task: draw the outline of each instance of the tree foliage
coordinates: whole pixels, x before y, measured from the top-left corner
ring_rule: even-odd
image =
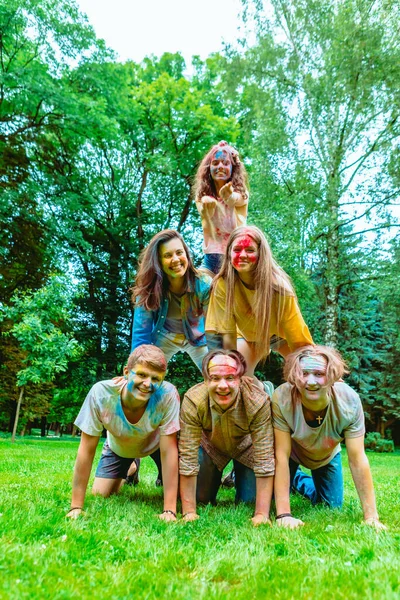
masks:
[[[139,253],[155,233],[168,226],[180,230],[193,249],[196,264],[200,262],[201,226],[190,192],[198,163],[210,146],[223,138],[238,146],[250,174],[249,221],[264,229],[278,260],[294,280],[301,307],[315,340],[339,346],[353,370],[350,381],[362,394],[370,428],[383,432],[399,421],[398,377],[392,361],[399,359],[397,284],[399,247],[392,239],[398,225],[395,212],[399,194],[399,6],[382,0],[330,0],[322,5],[314,0],[244,0],[244,27],[256,33],[256,39],[202,60],[195,56],[191,76],[187,76],[185,61],[179,53],[147,58],[140,64],[115,62],[113,52],[105,47],[73,0],[5,0],[0,7],[0,292],[4,321],[0,341],[0,358],[3,365],[0,416],[3,428],[13,413],[16,403],[15,374],[20,373],[19,383],[29,380],[22,409],[29,419],[47,414],[61,424],[71,420],[91,383],[121,371],[128,354],[133,310],[129,290],[135,276]],[[18,308],[40,300],[53,273],[63,274],[67,288],[55,302],[65,311],[57,318],[56,307],[48,306],[48,330],[44,328],[40,307],[17,317]],[[169,375],[180,389],[197,380],[197,372],[183,356],[171,360]],[[55,357],[74,337],[81,347],[81,359],[59,363]],[[282,362],[273,356],[262,374],[280,384]],[[24,363],[41,335],[52,342],[54,353],[44,343],[36,361]],[[46,364],[52,380],[55,366],[65,368],[47,385]]]

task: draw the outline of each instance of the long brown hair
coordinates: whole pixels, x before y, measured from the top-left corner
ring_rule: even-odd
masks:
[[[133,289],[132,296],[135,303],[150,311],[160,309],[162,299],[169,293],[169,282],[167,277],[162,268],[159,257],[159,249],[160,245],[174,239],[180,239],[186,254],[188,262],[188,267],[184,276],[185,282],[185,291],[194,286],[197,273],[192,261],[189,249],[180,233],[174,230],[168,229],[158,233],[152,238],[147,246],[142,252],[139,258],[139,268]]]
[[[218,144],[213,146],[203,158],[199,166],[197,171],[193,188],[193,195],[195,200],[199,200],[204,196],[208,196],[217,197],[217,192],[214,181],[211,176],[210,168],[211,162],[216,152],[220,150],[226,151],[230,157],[232,165],[232,174],[230,180],[233,185],[234,191],[240,193],[243,199],[248,199],[248,188],[247,173],[245,168],[239,157],[237,150],[226,142],[222,140]]]
[[[286,296],[295,296],[295,292],[289,277],[282,268],[278,265],[273,256],[269,245],[262,231],[254,226],[242,226],[235,229],[230,235],[221,268],[213,282],[213,288],[221,277],[226,283],[226,307],[228,318],[232,316],[234,308],[234,293],[236,283],[239,279],[239,275],[233,266],[231,258],[231,250],[237,238],[244,235],[250,236],[258,246],[258,260],[255,267],[253,284],[255,292],[253,311],[254,317],[260,336],[256,343],[256,348],[262,357],[266,357],[270,350],[270,338],[269,329],[272,303],[274,294],[278,294],[278,324],[282,316],[283,306],[282,300]]]

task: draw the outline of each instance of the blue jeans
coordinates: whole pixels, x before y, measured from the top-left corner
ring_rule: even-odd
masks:
[[[200,446],[199,451],[199,459],[200,469],[197,478],[196,501],[200,504],[206,504],[210,503],[215,505],[217,493],[221,484],[222,472],[219,471],[206,452]],[[253,470],[247,467],[236,460],[233,460],[235,472],[235,484],[236,490],[235,503],[244,502],[248,503],[255,501],[256,493],[256,479]]]
[[[340,508],[343,503],[343,479],[341,457],[340,451],[327,465],[311,471],[311,475],[305,473],[299,469],[299,464],[291,459],[289,460],[290,476],[290,489],[311,500],[313,505],[319,503],[323,503],[327,505],[331,508]]]
[[[212,272],[212,273],[217,274],[219,271],[223,260],[224,254],[211,253],[209,254],[205,254],[200,268],[205,268]]]

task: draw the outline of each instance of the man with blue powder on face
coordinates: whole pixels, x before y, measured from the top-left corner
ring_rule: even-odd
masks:
[[[124,369],[124,378],[122,386],[118,379],[98,382],[91,388],[74,424],[81,429],[82,434],[74,471],[71,508],[67,514],[67,518],[77,518],[83,511],[84,500],[96,449],[104,427],[107,431],[107,437],[95,475],[92,493],[107,497],[118,492],[126,476],[133,459],[149,456],[160,448],[160,452],[164,487],[164,511],[158,516],[165,521],[175,521],[178,484],[178,460],[177,433],[180,429],[179,420],[179,396],[175,387],[164,380],[167,364],[164,354],[160,349],[152,345],[141,345],[132,352]]]

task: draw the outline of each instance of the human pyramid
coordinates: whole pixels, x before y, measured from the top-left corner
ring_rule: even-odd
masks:
[[[290,492],[298,492],[314,504],[321,503],[336,509],[343,505],[343,482],[340,442],[345,441],[351,473],[361,502],[364,523],[383,530],[385,526],[379,521],[370,467],[364,449],[364,415],[359,395],[341,379],[347,371],[343,359],[335,349],[315,344],[301,314],[290,278],[274,259],[262,230],[246,224],[248,201],[247,175],[237,151],[222,140],[205,155],[198,169],[194,188],[195,200],[202,221],[204,260],[199,270],[194,267],[189,250],[181,234],[174,230],[165,230],[155,235],[142,253],[133,293],[135,308],[131,352],[122,377],[96,383],[89,392],[75,422],[82,434],[74,471],[71,507],[66,517],[77,518],[83,513],[84,501],[95,452],[104,427],[108,433],[96,472],[92,492],[107,497],[118,492],[124,482],[137,484],[141,457],[151,456],[160,470],[156,483],[164,487],[164,509],[159,519],[176,522],[178,491],[182,502],[182,522],[198,520],[197,504],[215,504],[224,468],[233,459],[232,477],[236,489],[235,502],[255,503],[253,525],[271,524],[270,511],[273,496],[276,508],[275,525],[293,529],[305,524],[290,513]],[[174,385],[165,381],[168,361],[178,352],[187,352],[205,380],[187,390],[181,405]],[[286,382],[274,391],[270,382],[260,382],[253,374],[258,363],[267,357],[272,348],[285,357],[284,375]],[[300,469],[301,465],[311,470],[311,476]]]

